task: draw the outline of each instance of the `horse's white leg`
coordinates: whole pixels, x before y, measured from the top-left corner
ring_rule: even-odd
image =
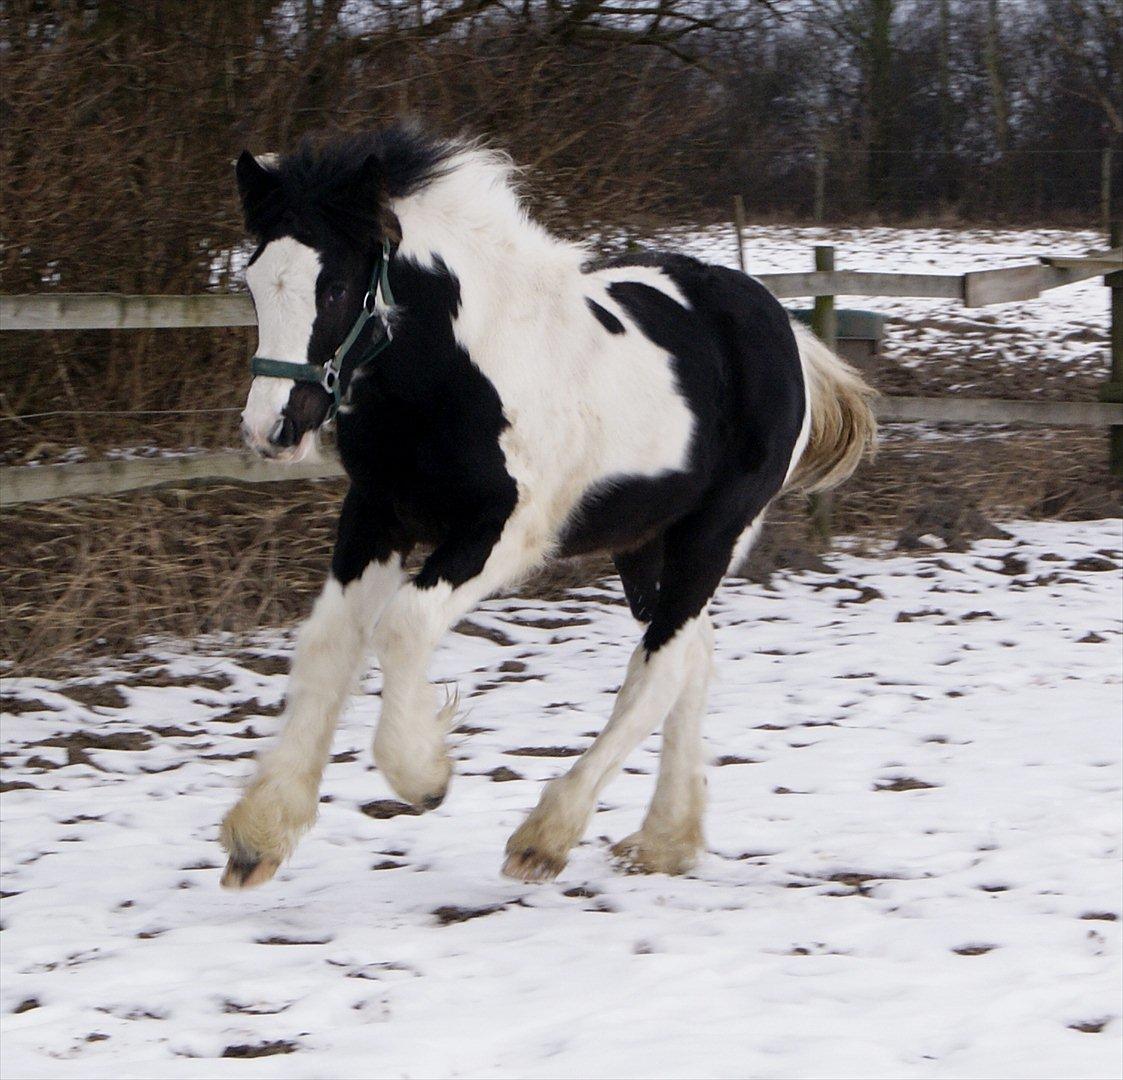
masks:
[[[327,581],[310,615],[300,630],[291,671],[281,737],[259,760],[257,772],[239,802],[229,811],[221,827],[220,840],[230,857],[221,883],[236,888],[254,886],[270,879],[317,816],[319,787],[337,721],[369,656],[371,634],[383,608],[401,586],[403,575],[400,556],[393,554],[384,562],[371,562],[360,577],[343,586],[333,577]]]
[[[524,881],[546,880],[555,877],[565,866],[570,849],[579,841],[586,828],[600,790],[615,775],[630,752],[668,715],[668,702],[676,702],[682,692],[698,634],[696,618],[688,620],[673,637],[650,655],[643,644],[631,656],[625,681],[618,694],[609,723],[567,774],[548,782],[535,809],[509,839],[503,874]]]
[[[407,802],[424,809],[433,809],[443,801],[452,772],[446,745],[457,703],[454,694],[442,703],[437,689],[428,683],[427,673],[432,654],[444,633],[481,600],[523,574],[540,555],[526,541],[516,521],[510,521],[477,573],[456,585],[432,576],[458,559],[460,552],[455,543],[436,550],[415,582],[402,587],[386,609],[373,638],[383,677],[382,708],[373,748],[376,764],[396,793]]]
[[[684,873],[694,865],[704,845],[702,821],[705,807],[705,782],[701,726],[705,713],[712,667],[713,629],[709,616],[704,613],[697,621],[696,639],[689,651],[689,672],[682,691],[664,722],[658,781],[653,798],[640,830],[613,846],[614,854],[634,869],[646,872]]]

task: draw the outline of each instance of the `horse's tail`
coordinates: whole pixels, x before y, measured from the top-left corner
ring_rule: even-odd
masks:
[[[864,455],[873,452],[876,445],[877,429],[873,406],[878,393],[867,384],[857,370],[833,352],[813,333],[802,324],[792,321],[802,367],[810,423],[806,444],[792,470],[786,485],[810,492],[827,490],[841,484],[854,472]]]

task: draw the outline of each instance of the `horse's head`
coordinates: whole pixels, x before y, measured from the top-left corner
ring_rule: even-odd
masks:
[[[386,210],[381,166],[376,155],[335,154],[328,160],[309,147],[278,163],[243,152],[235,168],[247,227],[258,245],[245,273],[257,313],[259,338],[254,364],[256,372],[242,417],[242,436],[254,451],[271,458],[295,462],[307,456],[318,430],[331,415],[333,397],[310,373],[328,363],[359,322],[365,305],[372,311],[368,290],[383,241],[391,235],[393,217]],[[378,325],[364,326],[356,345],[359,349]]]

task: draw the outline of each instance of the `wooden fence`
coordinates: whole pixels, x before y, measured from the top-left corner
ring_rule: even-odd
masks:
[[[756,275],[779,298],[815,297],[814,328],[829,344],[834,345],[834,298],[839,295],[939,298],[977,306],[1032,299],[1047,290],[1101,275],[1111,290],[1112,331],[1111,338],[1112,373],[1099,402],[1029,401],[998,399],[883,397],[879,405],[879,417],[889,420],[918,420],[969,423],[1031,423],[1108,426],[1112,469],[1123,475],[1123,248],[1118,227],[1113,227],[1111,249],[1084,256],[1047,258],[1032,264],[956,275],[936,274],[874,273],[833,269],[833,248],[816,248],[816,269],[810,272]],[[279,466],[247,454],[229,451],[158,459],[123,460],[71,465],[0,468],[0,505],[108,494],[167,484],[223,479],[254,483],[341,476],[341,465],[332,460]],[[138,296],[103,294],[0,295],[0,331],[33,331],[226,327],[254,325],[252,300],[246,295]]]

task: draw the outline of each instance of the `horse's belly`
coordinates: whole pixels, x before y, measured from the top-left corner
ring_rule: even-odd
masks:
[[[565,557],[601,552],[610,553],[633,550],[660,533],[690,510],[698,495],[698,477],[686,472],[670,472],[657,476],[620,476],[604,480],[589,489],[567,517],[558,537],[558,553]]]

